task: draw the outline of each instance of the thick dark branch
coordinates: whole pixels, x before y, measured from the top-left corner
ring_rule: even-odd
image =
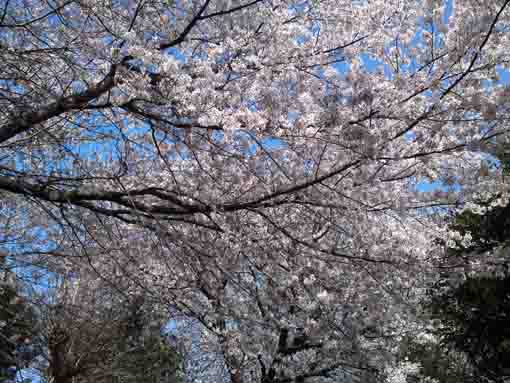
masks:
[[[281,328],[280,331],[278,343],[278,352],[281,353],[287,348],[288,339],[289,331],[287,328]]]
[[[3,9],[2,14],[0,17],[0,25],[2,25],[4,21],[7,14],[7,10],[10,2],[10,0],[7,0],[4,5]]]
[[[392,141],[403,136],[407,133],[414,129],[419,123],[427,119],[428,116],[435,110],[435,106],[434,105],[427,111],[426,111],[419,116],[414,120],[404,129],[400,131],[391,138],[390,141]]]
[[[334,372],[340,368],[347,368],[357,370],[364,370],[375,371],[374,369],[356,366],[346,362],[340,361],[329,366],[318,369],[290,378],[291,377],[280,379],[275,380],[275,383],[292,383],[298,381],[302,381],[308,378],[323,377],[327,377]]]
[[[282,350],[280,350],[281,355],[289,356],[295,354],[299,352],[308,350],[313,349],[318,349],[322,348],[322,344],[310,343],[305,343],[305,344],[298,346],[288,347]]]
[[[205,15],[199,17],[199,20],[203,20],[215,17],[220,16],[226,15],[252,6],[264,0],[254,0],[252,2],[235,7],[222,11],[220,11]]]
[[[176,194],[164,189],[152,187],[137,189],[129,191],[107,191],[99,189],[88,192],[73,190],[63,190],[55,188],[51,182],[37,184],[25,181],[18,177],[0,176],[0,189],[16,194],[35,197],[53,203],[73,204],[104,213],[108,212],[117,215],[133,214],[135,210],[139,213],[180,216],[201,213],[207,214],[215,210],[229,212],[255,208],[266,208],[284,204],[289,201],[273,201],[261,202],[257,201],[242,203],[219,204],[215,206],[210,206],[202,204],[189,204],[182,201]],[[89,203],[95,201],[111,202],[125,207],[128,209],[106,209]],[[154,197],[161,201],[157,204],[146,204],[135,198],[145,196]],[[167,202],[163,204],[162,200]],[[275,197],[280,194],[276,193]]]
[[[326,54],[341,50],[353,45],[366,39],[367,37],[368,39],[368,35],[364,35],[366,36],[363,36],[353,40],[350,42],[330,49],[324,50],[321,52],[318,53],[320,54]]]
[[[3,24],[3,21],[5,18],[9,1],[6,2],[3,13],[2,17],[0,20],[0,27],[5,28],[25,28],[34,23],[38,22],[47,18],[55,14],[58,14],[58,12],[66,7],[71,4],[75,2],[75,0],[70,0],[66,2],[39,17],[29,20],[20,24]]]
[[[185,129],[190,129],[195,128],[199,129],[216,130],[223,130],[222,126],[216,125],[201,125],[197,123],[186,123],[174,121],[169,120],[159,114],[146,111],[139,108],[132,102],[130,102],[120,106],[125,110],[132,113],[153,121],[158,121],[176,128]]]
[[[49,202],[60,203],[68,203],[85,207],[90,208],[86,203],[90,201],[101,201],[115,203],[144,213],[157,214],[173,214],[177,215],[188,214],[199,212],[202,208],[195,206],[185,205],[177,198],[160,190],[153,188],[148,188],[127,192],[104,191],[100,190],[89,192],[81,192],[76,190],[66,191],[48,188],[47,185],[39,185],[26,182],[22,180],[4,176],[0,176],[0,189],[17,194],[32,196]],[[135,196],[152,195],[170,202],[177,207],[171,207],[163,205],[148,205],[134,199]]]
[[[36,110],[21,113],[21,115],[0,128],[0,144],[19,134],[27,131],[36,125],[58,116],[66,112],[82,108],[89,102],[97,98],[111,89],[114,85],[114,79],[116,72],[116,65],[113,65],[105,78],[95,86],[89,88],[85,91],[78,94],[60,98],[60,99],[48,105],[40,107]]]
[[[204,13],[208,6],[211,0],[206,0],[205,2],[198,12],[189,23],[186,27],[176,39],[170,42],[166,43],[160,45],[160,49],[162,50],[176,46],[185,41],[186,38],[198,21],[209,19],[216,17],[230,14],[252,6],[262,1],[263,0],[255,0],[249,3],[235,7],[222,11],[215,12],[210,14],[204,15]]]
[[[288,195],[296,193],[314,185],[318,184],[328,179],[340,174],[349,169],[359,164],[362,160],[356,160],[346,164],[339,168],[325,174],[319,177],[316,177],[308,181],[301,183],[299,183],[289,187],[280,189],[280,190],[266,195],[250,203],[245,203],[246,207],[255,207],[261,204],[261,202],[267,201],[284,195]]]
[[[196,24],[201,18],[201,17],[207,8],[211,0],[206,0],[204,4],[186,27],[176,39],[170,42],[160,45],[160,49],[162,50],[173,47],[183,42]]]

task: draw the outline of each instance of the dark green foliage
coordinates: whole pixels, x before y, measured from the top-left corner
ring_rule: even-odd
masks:
[[[441,324],[439,332],[444,342],[465,353],[479,377],[487,378],[497,382],[502,381],[506,377],[510,376],[510,277],[500,278],[476,277],[468,279],[458,287],[452,289],[441,295],[433,297],[430,307],[434,318],[438,319]]]
[[[124,337],[116,340],[115,355],[113,366],[113,372],[116,379],[120,383],[176,383],[180,381],[179,377],[181,362],[180,356],[175,349],[175,345],[171,345],[170,340],[162,331],[163,323],[153,318],[144,311],[142,302],[135,302],[130,307],[127,315],[124,319]]]
[[[140,338],[136,343],[132,342],[126,342],[126,344],[120,344],[115,364],[113,368],[116,381],[124,383],[176,383],[180,381],[179,376],[181,360],[179,356],[169,342],[167,337],[158,330],[160,329],[155,329]]]
[[[421,375],[433,378],[439,383],[479,383],[472,377],[470,367],[466,361],[463,354],[448,349],[441,344],[431,342],[421,343],[417,343],[413,338],[409,337],[401,343],[401,353],[400,358],[403,360],[407,359],[412,362],[419,362],[421,366]]]
[[[5,281],[0,283],[0,383],[11,383],[17,378],[15,373],[27,367],[39,373],[41,381],[50,381],[56,383],[177,383],[181,381],[182,363],[180,356],[170,338],[163,333],[167,318],[156,314],[153,306],[145,304],[140,297],[131,302],[115,300],[107,294],[95,294],[84,284],[82,289],[72,291],[82,299],[69,300],[64,285],[55,296],[56,303],[41,302],[36,310],[20,297],[11,273],[3,272]]]
[[[507,143],[500,143],[496,145],[495,144],[494,153],[494,154],[499,161],[499,166],[503,175],[508,176],[510,172],[510,150]]]
[[[463,353],[471,366],[474,381],[483,381],[502,382],[510,376],[510,275],[508,268],[510,257],[506,259],[510,242],[510,206],[491,208],[485,215],[479,215],[467,210],[456,217],[450,228],[464,235],[469,232],[472,237],[472,243],[467,248],[459,245],[457,249],[449,249],[447,253],[449,264],[455,257],[459,262],[452,262],[457,265],[468,264],[471,257],[483,258],[497,251],[500,267],[499,272],[492,275],[456,275],[453,280],[463,278],[461,283],[451,283],[452,273],[445,273],[443,278],[438,284],[438,290],[432,290],[428,308],[439,325],[438,330],[443,346],[452,351]],[[488,207],[492,200],[479,203]],[[439,360],[436,368],[441,369]],[[440,380],[440,382],[450,382],[450,380]],[[469,381],[464,377],[461,382]]]
[[[506,206],[492,208],[489,212],[483,215],[476,214],[468,210],[457,216],[454,222],[449,228],[459,231],[463,235],[470,231],[472,238],[472,245],[468,248],[462,248],[457,252],[449,250],[452,253],[456,253],[470,251],[480,252],[493,250],[495,246],[505,246],[510,240],[510,205]],[[493,200],[479,202],[480,205],[488,207]]]
[[[72,304],[61,305],[59,309],[60,314],[52,315],[51,337],[45,342],[56,345],[50,348],[50,365],[48,369],[48,378],[58,383],[180,383],[181,361],[175,346],[163,332],[165,321],[154,314],[150,305],[144,305],[142,298],[132,301],[117,302],[115,306],[100,301],[91,307],[91,311],[85,315],[86,307],[79,307],[76,312]],[[51,338],[57,339],[52,343]]]
[[[31,344],[31,340],[33,321],[33,313],[18,295],[15,288],[6,282],[0,285],[0,382],[8,382],[13,380],[18,369],[24,367],[34,356],[34,351]]]

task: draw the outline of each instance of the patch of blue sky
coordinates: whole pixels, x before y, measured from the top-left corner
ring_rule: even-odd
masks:
[[[444,10],[442,16],[442,20],[444,24],[448,24],[450,18],[453,14],[454,10],[454,0],[446,0],[444,3]]]
[[[373,73],[377,71],[378,67],[384,65],[383,61],[380,60],[374,57],[367,53],[361,53],[360,56],[361,61],[364,69],[365,70],[369,73]]]
[[[71,143],[64,144],[65,148],[82,160],[92,159],[105,161],[107,162],[118,158],[114,149],[122,142],[122,134],[116,126],[112,122],[106,121],[100,112],[94,112],[91,116],[82,119],[78,116],[75,122],[77,125],[86,126],[88,127],[80,131],[80,135],[76,143]]]
[[[63,22],[63,18],[59,14],[55,13],[48,16],[47,19],[49,25],[55,28],[64,27]],[[82,21],[78,18],[74,18],[66,17],[65,22],[65,27],[66,29],[70,27],[78,28],[83,26]],[[71,7],[68,7],[62,10],[69,14]],[[77,7],[75,10],[74,15],[79,15],[79,11]],[[54,7],[52,5],[51,8],[50,9]],[[58,4],[54,4],[55,6]]]
[[[306,9],[309,3],[309,1],[307,0],[304,1],[291,3],[288,7],[288,9],[291,14],[298,14]]]
[[[447,192],[452,190],[456,191],[460,190],[460,185],[456,184],[457,185],[447,185],[443,182],[439,180],[430,181],[422,180],[418,180],[415,185],[415,189],[420,192],[428,192],[443,191]]]
[[[15,273],[18,279],[25,281],[31,281],[31,287],[35,292],[40,293],[47,291],[50,279],[53,275],[50,271],[42,269],[38,266],[30,263],[30,258],[25,254],[31,254],[38,252],[46,252],[57,248],[57,244],[49,239],[48,230],[61,230],[58,225],[47,222],[46,226],[30,226],[27,211],[22,208],[15,211],[7,211],[9,208],[0,208],[0,215],[10,215],[15,214],[17,221],[12,221],[11,225],[16,225],[15,227],[11,227],[11,231],[18,233],[10,236],[0,232],[0,248],[4,253],[9,254],[7,261],[8,268]]]
[[[175,59],[184,63],[187,63],[188,60],[186,56],[178,49],[174,47],[172,47],[166,50],[166,52],[170,55],[174,57]]]
[[[387,79],[391,80],[394,76],[394,68],[387,64],[381,59],[368,52],[362,52],[359,56],[363,69],[368,73],[374,73],[381,69],[382,69]],[[351,65],[349,59],[344,60],[333,65],[333,66],[342,77],[347,76],[350,71]],[[403,72],[412,73],[418,68],[417,62],[413,57],[409,57],[410,61],[409,65],[401,64],[398,69]],[[421,39],[421,33],[417,31],[411,43],[411,46],[416,46]],[[402,54],[406,55],[410,55],[409,49],[400,46],[399,48]],[[387,47],[386,52],[394,45],[392,44]]]
[[[39,383],[44,381],[44,379],[40,376],[40,372],[35,370],[29,369],[22,369],[16,372],[16,382],[22,382]]]
[[[17,233],[9,235],[4,232],[0,232],[0,248],[8,254],[15,254],[20,251],[24,251],[28,247],[27,243],[20,242],[19,239],[24,235],[30,237],[35,235],[35,238],[38,238],[38,241],[44,241],[47,237],[46,232],[37,227],[27,229],[28,223],[26,218],[27,214],[26,210],[18,209],[15,212],[12,208],[2,207],[0,210],[0,214],[10,221],[8,228],[10,232]],[[8,219],[16,215],[16,221]],[[33,247],[33,243],[31,242],[29,247]]]
[[[436,25],[426,20],[423,17],[418,20],[417,28],[408,46],[404,46],[398,43],[398,40],[392,41],[385,50],[388,54],[390,49],[397,45],[400,54],[409,60],[409,64],[400,64],[398,70],[405,73],[411,74],[419,69],[418,62],[411,52],[411,48],[419,48],[425,44],[423,36],[423,32],[427,31],[433,34],[434,42],[434,46],[438,49],[444,46],[444,35],[439,32]],[[389,65],[384,63],[381,59],[374,56],[367,52],[363,52],[360,56],[364,69],[370,74],[376,71],[382,66],[386,79],[393,79],[395,70]],[[442,22],[447,23],[453,12],[453,0],[447,0],[444,4],[444,10],[442,16]],[[336,67],[339,72],[345,74],[349,69],[345,62],[344,66],[337,65]]]
[[[433,181],[429,181],[421,180],[423,181],[418,181],[415,186],[416,190],[426,193],[427,192],[433,192],[437,190],[441,190],[445,191],[447,190],[446,185],[442,182],[437,180]]]
[[[346,77],[347,76],[351,69],[349,61],[345,60],[342,61],[334,64],[332,66],[342,77]]]
[[[501,66],[497,66],[496,68],[496,72],[498,76],[497,83],[501,84],[502,85],[509,85],[510,83],[510,71],[505,68]],[[488,84],[489,86],[491,85],[489,84]]]
[[[65,143],[59,144],[60,150],[67,152],[70,156],[58,156],[56,151],[53,155],[48,155],[45,149],[35,149],[30,153],[31,157],[40,159],[38,173],[49,175],[53,173],[66,174],[71,169],[75,168],[74,161],[83,162],[93,161],[98,166],[111,166],[112,161],[118,161],[122,159],[122,154],[125,148],[127,137],[129,137],[131,148],[140,158],[155,159],[155,154],[150,144],[142,139],[150,133],[150,128],[148,124],[141,122],[137,124],[130,123],[125,119],[124,130],[107,119],[99,112],[95,112],[86,118],[77,116],[75,122],[77,129],[81,126],[86,126],[86,129],[81,129],[78,137]],[[19,152],[14,158],[14,168],[19,171],[30,171],[29,160],[23,152]],[[176,134],[174,138],[158,136],[159,142],[176,143],[180,138]],[[12,163],[12,159],[6,158],[4,162],[8,161]],[[183,139],[185,134],[181,131]]]

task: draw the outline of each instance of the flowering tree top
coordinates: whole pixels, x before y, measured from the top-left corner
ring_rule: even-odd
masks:
[[[300,1],[76,0],[4,1],[0,10],[0,199],[9,249],[18,262],[35,264],[57,274],[75,275],[88,270],[128,295],[146,294],[159,303],[179,310],[202,325],[204,348],[218,356],[232,381],[278,382],[336,376],[344,371],[373,375],[392,356],[389,342],[411,326],[416,300],[436,273],[434,238],[449,239],[441,223],[445,210],[471,200],[474,193],[498,193],[506,199],[507,187],[499,169],[490,166],[496,146],[506,142],[509,92],[496,75],[508,65],[508,1]],[[425,182],[441,185],[434,192],[423,192]]]

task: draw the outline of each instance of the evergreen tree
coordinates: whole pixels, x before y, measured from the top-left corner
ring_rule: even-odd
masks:
[[[48,381],[56,383],[178,383],[181,364],[176,347],[163,332],[165,321],[153,314],[153,307],[143,302],[140,298],[130,299],[120,298],[103,286],[94,286],[86,278],[79,283],[74,284],[70,282],[57,288],[55,302],[47,305],[44,318],[41,318],[41,343],[48,351],[48,364],[41,367]]]
[[[25,367],[35,355],[34,349],[31,343],[34,321],[33,312],[30,308],[19,295],[16,287],[12,280],[13,275],[9,272],[5,270],[3,258],[0,258],[0,274],[2,278],[0,282],[0,382],[9,382],[15,379],[16,373],[19,369]]]
[[[475,369],[475,373],[478,378],[496,382],[504,382],[510,375],[510,276],[504,277],[470,277],[466,281],[456,288],[449,289],[446,293],[434,297],[431,305],[433,316],[439,320],[441,325],[438,331],[444,342],[458,350],[464,352]]]
[[[458,240],[453,248],[447,249],[448,262],[469,264],[473,259],[488,257],[494,258],[497,263],[493,273],[466,273],[461,276],[462,281],[458,284],[458,278],[451,279],[451,273],[446,275],[437,285],[438,289],[433,290],[428,307],[432,316],[439,324],[437,332],[447,350],[453,350],[464,353],[472,366],[475,381],[485,380],[496,382],[502,382],[510,376],[510,281],[508,249],[510,237],[510,205],[494,207],[494,201],[498,196],[489,200],[479,202],[479,206],[488,210],[483,214],[467,210],[457,216],[450,227],[464,237],[468,234],[471,238],[469,243]]]
[[[114,348],[116,355],[113,360],[112,369],[116,381],[120,383],[176,383],[180,381],[180,370],[181,359],[170,341],[170,337],[166,336],[163,331],[164,323],[160,318],[156,318],[144,311],[142,299],[137,299],[129,306],[127,314],[123,319],[122,327],[123,336],[116,340],[116,344]]]

